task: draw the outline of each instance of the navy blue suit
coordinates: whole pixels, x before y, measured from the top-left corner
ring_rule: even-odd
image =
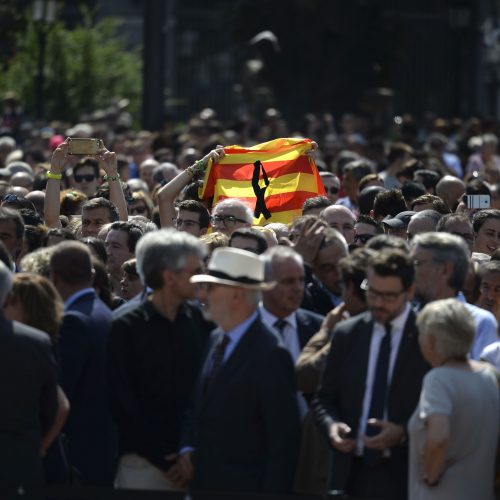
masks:
[[[64,429],[68,439],[69,457],[70,463],[79,471],[83,484],[112,485],[116,458],[116,435],[110,412],[106,368],[106,347],[112,320],[112,312],[96,295],[94,291],[90,291],[72,303],[66,311],[60,332],[61,384],[70,402],[71,407],[70,414]]]
[[[52,353],[50,339],[45,333],[15,321],[10,321],[0,314],[0,399],[1,403],[0,420],[0,486],[31,486],[43,483],[43,474],[40,453],[40,446],[43,435],[50,429],[57,411],[57,381],[56,368]]]
[[[207,394],[203,392],[204,374],[199,378],[192,407],[181,444],[193,446],[195,451],[193,490],[207,491],[262,492],[274,493],[291,491],[298,453],[300,436],[300,424],[296,398],[293,364],[289,354],[281,345],[275,333],[259,317],[249,327],[227,361],[221,367]],[[213,334],[207,358],[212,359],[217,336]]]

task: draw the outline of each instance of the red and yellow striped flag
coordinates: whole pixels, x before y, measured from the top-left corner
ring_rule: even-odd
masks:
[[[301,209],[305,200],[311,197],[325,194],[325,189],[313,160],[304,154],[311,149],[311,139],[280,138],[248,148],[237,146],[224,147],[225,156],[220,163],[213,165],[209,163],[205,174],[204,183],[199,194],[201,199],[213,199],[213,205],[226,198],[238,198],[254,209],[254,225],[263,225],[273,222],[289,223],[301,213]]]

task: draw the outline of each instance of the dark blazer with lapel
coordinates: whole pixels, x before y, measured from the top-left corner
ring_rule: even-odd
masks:
[[[327,362],[320,389],[313,403],[313,408],[317,420],[326,434],[334,421],[345,422],[353,431],[354,438],[358,427],[362,410],[373,325],[371,313],[366,312],[340,323],[335,330]],[[388,396],[387,408],[389,421],[405,427],[418,402],[423,377],[429,368],[420,352],[415,322],[415,314],[410,311],[404,330],[392,375]],[[348,478],[353,454],[342,453],[334,449],[331,488],[343,490]],[[400,465],[401,474],[406,474],[407,464],[407,445],[398,445],[391,449],[391,460]]]
[[[300,347],[302,350],[309,340],[314,334],[318,332],[321,326],[324,316],[315,313],[304,309],[299,308],[296,312],[297,329],[299,340]]]
[[[57,373],[50,340],[45,333],[17,322],[13,322],[0,315],[0,400],[1,404],[0,419],[0,486],[34,485],[43,483],[42,464],[40,454],[41,437],[51,428],[57,409]]]
[[[300,424],[296,398],[293,363],[288,352],[281,345],[276,335],[259,317],[250,326],[227,361],[222,366],[208,393],[203,395],[203,373],[198,382],[191,412],[183,439],[183,444],[195,447],[195,473],[192,488],[200,491],[281,492],[291,491],[298,453],[300,436]],[[207,358],[211,360],[217,336],[214,332]]]
[[[84,484],[112,485],[116,455],[116,438],[115,429],[111,418],[106,371],[106,348],[108,336],[111,328],[112,314],[110,310],[92,291],[76,300],[65,312],[61,329],[59,345],[61,362],[61,376],[62,386],[71,404],[71,410],[64,429],[69,441],[70,463],[80,471]]]

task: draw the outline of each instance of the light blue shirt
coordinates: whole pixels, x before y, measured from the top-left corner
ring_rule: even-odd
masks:
[[[456,298],[465,305],[475,321],[476,327],[475,337],[473,343],[470,354],[471,359],[479,360],[482,352],[487,346],[499,340],[498,335],[498,324],[492,313],[486,310],[471,304],[467,303],[463,294],[460,291]]]
[[[225,333],[229,338],[230,340],[226,347],[223,360],[223,364],[227,361],[236,348],[238,344],[252,323],[257,319],[259,315],[258,311],[255,311],[251,316],[231,330]],[[224,333],[221,327],[218,331],[219,340]]]

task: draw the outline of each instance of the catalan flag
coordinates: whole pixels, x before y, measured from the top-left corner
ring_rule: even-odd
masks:
[[[280,138],[248,148],[235,145],[224,148],[225,156],[218,165],[208,164],[203,185],[199,194],[201,199],[213,199],[213,205],[226,198],[238,198],[250,206],[254,211],[254,225],[263,225],[273,222],[290,223],[293,219],[301,214],[301,209],[305,200],[311,197],[325,194],[324,186],[312,158],[304,154],[311,149],[312,140],[308,139]]]

